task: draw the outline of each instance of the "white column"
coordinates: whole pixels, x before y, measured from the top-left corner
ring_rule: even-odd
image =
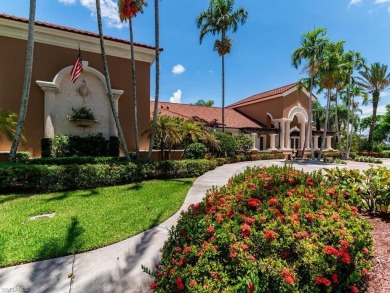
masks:
[[[252,136],[253,144],[253,148],[251,149],[255,150],[259,150],[256,148],[256,140],[257,134],[256,133],[252,133],[251,136]]]
[[[300,148],[303,148],[304,144],[304,142],[306,135],[305,131],[306,123],[304,122],[300,124]]]
[[[280,149],[284,149],[285,147],[285,143],[284,145],[285,139],[285,121],[281,121],[280,124]]]
[[[314,142],[313,146],[314,150],[318,150],[319,149],[318,145],[319,137],[318,135],[313,135],[313,142]]]
[[[332,150],[331,143],[332,136],[327,136],[326,139],[326,149],[328,150]]]
[[[55,104],[56,93],[58,92],[58,87],[53,83],[41,81],[36,81],[36,82],[44,92],[44,137],[47,138],[52,138],[55,136],[54,123],[53,121],[55,113],[56,113]]]
[[[270,134],[270,146],[269,150],[274,151],[272,150],[277,150],[275,146],[275,142],[276,134]]]
[[[279,148],[279,138],[280,134],[278,134],[280,133],[276,134],[275,141],[275,148]],[[279,128],[279,122],[274,121],[274,124],[275,128]]]
[[[312,133],[310,133],[310,134],[307,138],[306,144],[306,148],[308,148],[309,150],[310,146],[310,138],[311,140]],[[307,132],[305,132],[306,134],[307,136]]]
[[[287,149],[291,149],[290,144],[291,144],[290,139],[290,122],[292,121],[286,121],[285,124],[285,148]]]

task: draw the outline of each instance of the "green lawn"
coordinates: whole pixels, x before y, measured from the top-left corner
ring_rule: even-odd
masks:
[[[23,195],[0,195],[0,267],[55,257],[93,249],[117,242],[137,234],[154,226],[164,221],[179,209],[194,179],[180,179],[176,180],[157,180],[128,185],[93,189],[27,196]],[[56,213],[53,219],[46,218],[30,221],[28,217],[52,212]]]

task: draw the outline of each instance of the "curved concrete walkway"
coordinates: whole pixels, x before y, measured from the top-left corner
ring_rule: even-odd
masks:
[[[0,286],[1,292],[29,292],[34,293],[51,292],[70,292],[74,293],[103,292],[149,292],[149,285],[153,280],[141,270],[141,264],[151,268],[159,259],[160,255],[159,251],[168,237],[168,231],[178,220],[181,210],[185,210],[192,204],[201,201],[208,190],[215,186],[219,187],[226,184],[229,178],[235,174],[241,172],[247,167],[276,165],[283,166],[284,162],[280,160],[244,162],[225,165],[208,172],[198,178],[191,187],[180,210],[168,220],[157,226],[133,237],[112,245],[84,253],[31,263],[0,269]],[[300,163],[296,162],[293,166],[308,172],[328,167],[333,167],[337,165]],[[366,169],[370,166],[365,163],[349,162],[348,166],[342,165],[338,166],[354,169]],[[390,168],[390,160],[386,160],[383,165]]]

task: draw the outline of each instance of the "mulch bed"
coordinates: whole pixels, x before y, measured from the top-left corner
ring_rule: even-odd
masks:
[[[390,293],[390,216],[379,216],[365,216],[368,221],[369,221],[373,228],[372,233],[374,244],[374,256],[371,262],[374,269],[369,273],[369,287],[367,291],[369,293]]]

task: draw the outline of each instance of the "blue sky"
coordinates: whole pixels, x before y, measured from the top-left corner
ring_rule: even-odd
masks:
[[[379,62],[390,65],[390,0],[297,0],[293,1],[283,0],[264,1],[254,0],[236,0],[236,7],[243,6],[249,14],[246,24],[238,29],[237,33],[229,36],[234,40],[231,54],[226,57],[226,105],[257,93],[295,82],[304,75],[291,66],[291,53],[299,46],[301,34],[317,27],[324,27],[328,29],[328,37],[333,40],[346,40],[345,48],[361,52],[368,63]],[[221,61],[217,53],[212,50],[215,37],[207,36],[201,46],[199,42],[199,33],[195,23],[196,16],[208,7],[209,0],[160,0],[161,47],[165,48],[161,56],[161,81],[160,100],[165,101],[173,100],[184,103],[192,103],[199,99],[213,99],[218,107],[221,103]],[[37,0],[37,20],[63,25],[96,32],[97,28],[96,18],[94,14],[95,0]],[[134,23],[135,41],[151,45],[154,45],[154,1],[149,0],[149,4],[144,13],[138,16]],[[118,21],[116,9],[116,0],[101,0],[105,22],[104,27],[105,34],[129,40],[129,28]],[[28,18],[29,0],[1,0],[0,5],[0,12]],[[384,112],[384,105],[389,103],[389,94],[384,92],[378,113]],[[363,107],[364,116],[371,114],[371,107]],[[151,96],[154,96],[154,83],[151,83]],[[154,81],[154,66],[151,72]],[[323,102],[323,97],[319,94],[319,99]]]

